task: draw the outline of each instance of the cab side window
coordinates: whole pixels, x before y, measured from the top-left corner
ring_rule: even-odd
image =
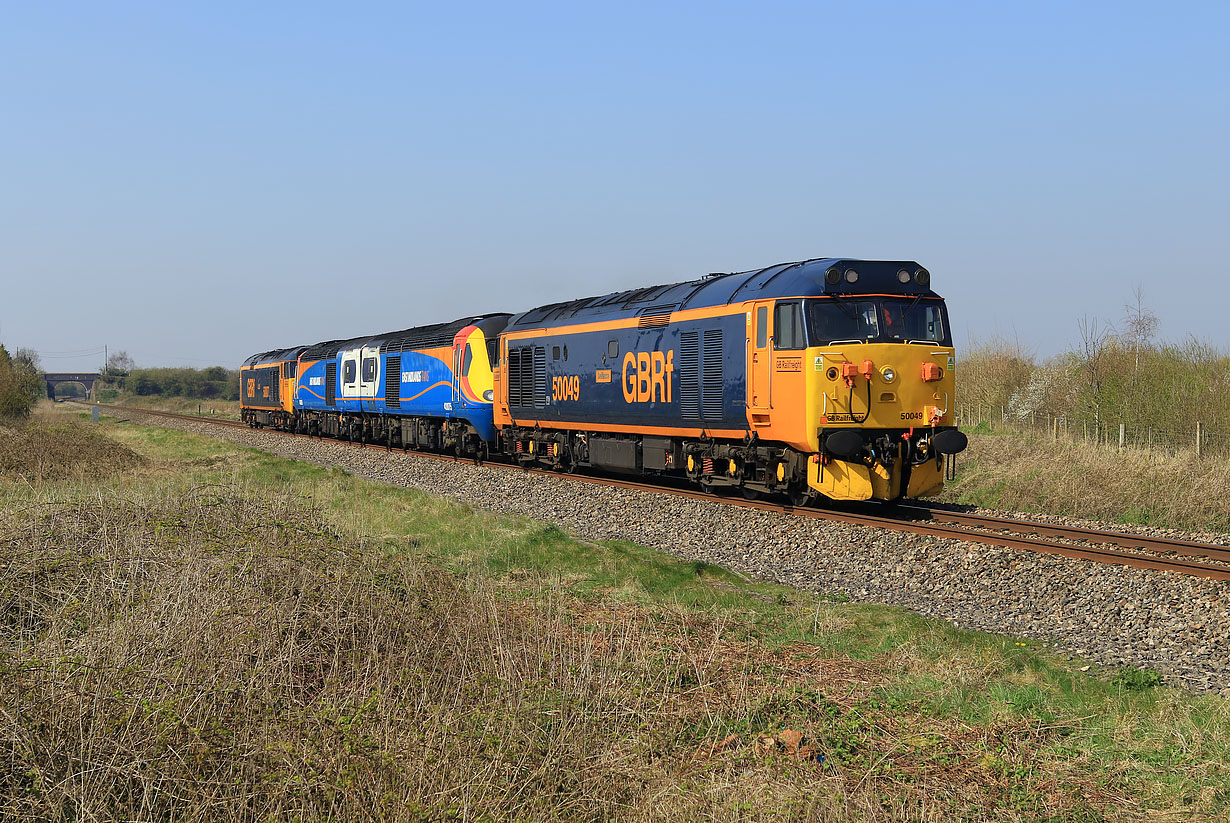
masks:
[[[343,371],[343,383],[350,384],[355,382],[356,372],[356,361],[352,360],[348,360],[344,362]]]
[[[775,331],[775,348],[780,350],[801,349],[806,347],[801,304],[797,303],[779,303],[775,307],[774,327]]]
[[[375,381],[377,372],[377,358],[363,358],[363,382],[371,382]]]

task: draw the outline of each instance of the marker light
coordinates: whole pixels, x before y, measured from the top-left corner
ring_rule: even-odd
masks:
[[[825,277],[828,284],[834,285],[840,282],[841,278],[841,272],[836,268],[831,268],[826,271]]]
[[[891,367],[887,366],[882,369],[881,373],[885,382],[892,382],[895,378],[895,370]]]
[[[914,272],[914,279],[917,284],[924,287],[930,286],[930,274],[926,269],[920,268]]]
[[[911,277],[910,273],[907,270],[903,269],[898,271],[897,275],[900,283],[906,284],[910,281]]]
[[[853,269],[850,269],[845,271],[845,278],[847,282],[852,284],[857,282],[859,275],[857,271]]]

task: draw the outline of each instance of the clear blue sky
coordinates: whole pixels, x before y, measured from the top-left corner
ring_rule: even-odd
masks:
[[[0,29],[0,342],[41,350],[48,370],[96,367],[102,358],[51,355],[124,348],[142,365],[236,365],[253,351],[395,328],[815,256],[915,259],[933,271],[934,287],[948,298],[958,343],[999,332],[1050,355],[1075,341],[1082,314],[1116,322],[1139,283],[1168,340],[1194,334],[1226,349],[1230,269],[1225,252],[1230,212],[1230,4],[1220,3],[433,3],[130,3],[7,3]]]

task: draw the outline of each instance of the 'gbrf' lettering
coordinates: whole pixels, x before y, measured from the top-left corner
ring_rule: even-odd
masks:
[[[622,383],[623,393],[626,402],[672,402],[673,386],[673,349],[666,352],[627,352],[623,359]]]
[[[579,376],[558,376],[553,378],[552,382],[553,386],[553,399],[556,401],[569,400],[579,400],[579,388],[580,380]]]

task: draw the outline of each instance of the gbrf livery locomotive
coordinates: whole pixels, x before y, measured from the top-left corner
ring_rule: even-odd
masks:
[[[944,301],[931,290],[929,272],[914,262],[818,259],[542,306],[517,315],[495,314],[371,337],[268,352],[248,359],[241,370],[243,419],[252,424],[482,458],[501,456],[523,464],[685,477],[705,488],[736,487],[747,495],[786,494],[799,506],[817,500],[889,500],[933,494],[942,488],[945,458],[966,448],[966,437],[952,425],[955,359]]]

